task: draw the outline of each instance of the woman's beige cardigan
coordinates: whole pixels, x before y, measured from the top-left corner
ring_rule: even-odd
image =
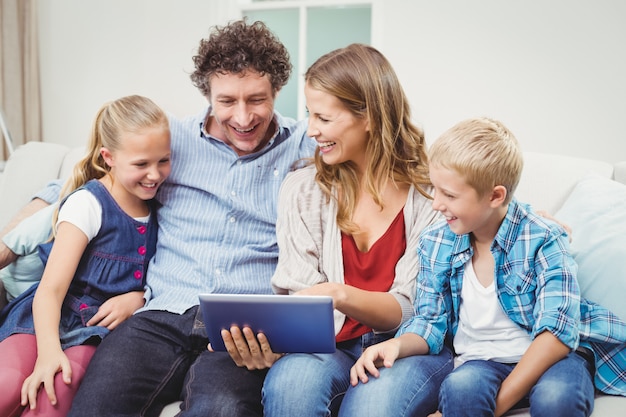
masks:
[[[337,207],[334,198],[327,202],[326,197],[314,180],[315,167],[311,165],[288,174],[281,187],[278,204],[277,237],[279,249],[279,261],[271,282],[274,290],[277,294],[289,294],[323,282],[344,283],[342,247],[340,231],[336,222]],[[404,254],[397,263],[395,279],[389,291],[399,301],[403,314],[403,321],[414,314],[413,305],[418,264],[416,248],[419,235],[424,228],[439,218],[438,213],[432,209],[431,200],[424,197],[411,186],[404,209],[405,230],[407,247]],[[336,335],[343,326],[345,315],[335,309],[334,318]]]

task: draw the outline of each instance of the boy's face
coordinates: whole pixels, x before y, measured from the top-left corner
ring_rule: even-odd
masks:
[[[490,219],[494,213],[490,192],[481,197],[476,190],[465,182],[464,177],[455,171],[436,166],[430,166],[430,178],[435,190],[434,199],[432,205],[433,209],[440,212],[444,215],[451,230],[456,234],[479,233],[485,230],[489,232],[493,231],[493,223]]]
[[[241,156],[253,153],[264,147],[270,140],[275,130],[275,126],[272,126],[275,96],[270,82],[269,75],[261,75],[251,69],[241,74],[234,74],[230,73],[213,75],[210,81],[211,85],[211,96],[209,100],[212,105],[212,113],[213,117],[207,130],[212,135],[222,140]]]

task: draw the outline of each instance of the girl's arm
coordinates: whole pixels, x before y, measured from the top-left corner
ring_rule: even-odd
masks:
[[[39,388],[43,384],[51,403],[56,405],[56,398],[53,381],[57,372],[63,372],[63,379],[66,384],[71,383],[71,370],[69,362],[62,350],[58,328],[60,323],[61,307],[82,255],[88,243],[87,237],[80,229],[68,222],[61,222],[58,227],[57,234],[40,283],[33,301],[33,315],[37,342],[38,356],[33,372],[24,382],[22,389],[22,405],[29,403],[32,410],[36,407],[36,399]]]
[[[495,416],[501,416],[526,395],[536,383],[541,376],[545,372],[554,364],[568,355],[570,351],[569,347],[564,344],[551,333],[545,330],[535,338],[526,352],[510,374],[503,382],[496,398],[496,405]]]

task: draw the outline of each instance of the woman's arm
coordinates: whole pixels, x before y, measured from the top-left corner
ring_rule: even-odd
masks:
[[[327,295],[333,298],[334,307],[341,312],[366,326],[383,331],[396,329],[400,324],[402,319],[402,310],[396,298],[391,294],[387,292],[378,292],[365,290],[344,284],[327,282],[327,283],[318,284],[296,293],[300,295]]]

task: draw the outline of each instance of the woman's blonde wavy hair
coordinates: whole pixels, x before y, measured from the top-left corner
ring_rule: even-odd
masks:
[[[355,117],[368,119],[370,128],[366,151],[368,164],[363,179],[366,189],[382,209],[383,205],[382,190],[389,179],[397,183],[413,185],[423,196],[430,197],[423,187],[430,185],[428,170],[428,160],[423,132],[411,120],[409,103],[392,67],[386,58],[375,48],[361,44],[352,44],[347,47],[335,50],[319,58],[305,73],[305,81],[311,88],[325,92],[338,98]],[[338,208],[337,221],[341,230],[348,233],[358,233],[358,226],[351,221],[357,200],[360,184],[355,165],[350,161],[333,165],[325,164],[318,151],[313,159],[317,169],[316,180],[328,198],[337,198]],[[333,188],[338,192],[333,194]]]

